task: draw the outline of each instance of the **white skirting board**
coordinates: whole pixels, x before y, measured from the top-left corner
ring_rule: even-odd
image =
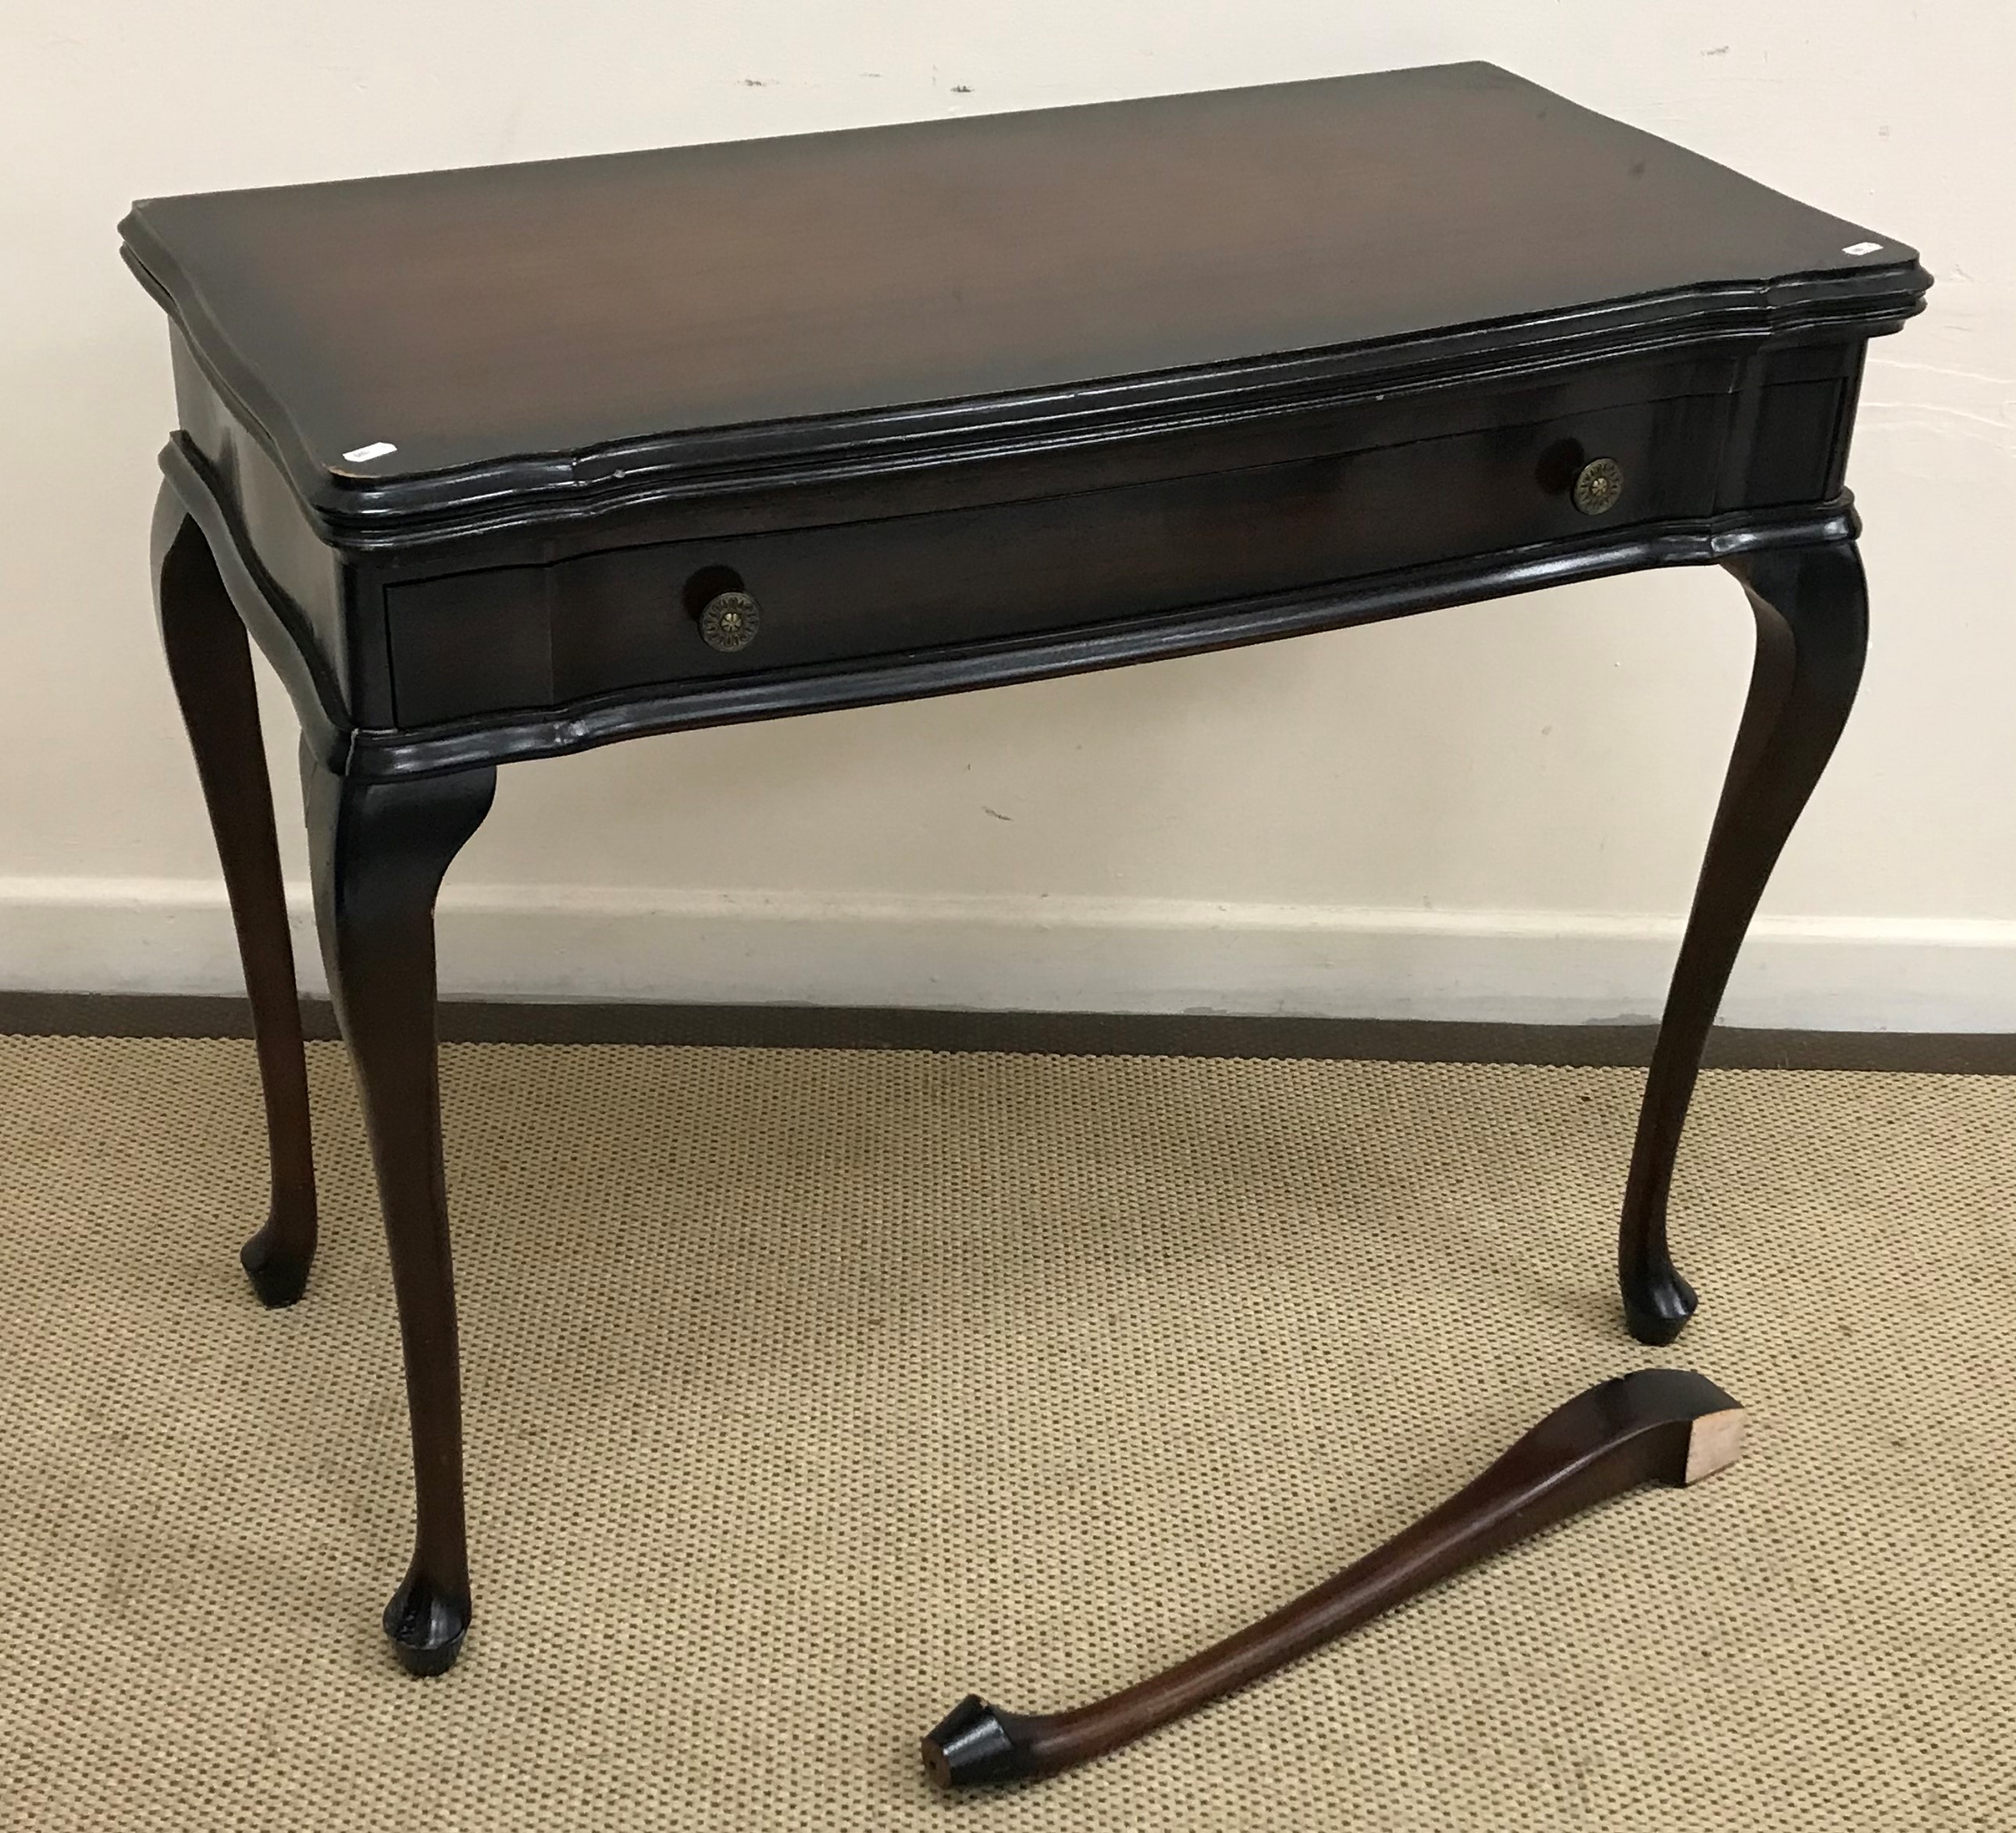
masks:
[[[1033,895],[911,897],[451,885],[439,913],[442,994],[466,999],[797,1004],[1064,1011],[1251,1014],[1562,1025],[1643,1021],[1658,1014],[1679,940],[1679,916],[1516,911],[1335,908]],[[1754,925],[1722,1010],[1725,1023],[1808,1030],[2016,1032],[2016,922],[1764,915]],[[27,991],[214,994],[240,990],[234,945],[221,884],[194,880],[0,877],[0,989]],[[303,990],[322,988],[304,888],[291,888]]]

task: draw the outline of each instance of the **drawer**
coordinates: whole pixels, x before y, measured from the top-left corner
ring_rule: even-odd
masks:
[[[1176,610],[1714,510],[1729,396],[1701,394],[1606,408],[1560,420],[1030,500],[776,532],[636,546],[387,585],[386,606],[397,715],[401,727],[566,704],[609,693],[928,650]],[[718,650],[702,635],[702,608],[726,589],[756,601],[757,632],[744,647]],[[1598,456],[1615,461],[1622,482],[1612,507],[1593,516],[1576,507],[1573,485],[1582,466]]]

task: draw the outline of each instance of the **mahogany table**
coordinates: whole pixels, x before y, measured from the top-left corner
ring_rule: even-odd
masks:
[[[385,1623],[409,1669],[445,1669],[469,1622],[456,1340],[437,1084],[433,901],[445,870],[490,806],[497,765],[670,730],[969,689],[1344,626],[1639,567],[1719,561],[1746,591],[1759,632],[1754,677],[1651,1068],[1623,1205],[1620,1265],[1626,1321],[1643,1341],[1670,1341],[1695,1305],[1665,1246],[1667,1187],[1705,1035],[1755,903],[1847,715],[1863,661],[1866,603],[1844,470],[1867,341],[1919,311],[1928,280],[1911,250],[1481,63],[795,138],[142,201],[122,225],[125,258],[168,315],[178,409],[153,535],[157,600],[167,655],[222,857],[255,1017],[272,1161],[272,1211],[242,1258],[268,1305],[301,1295],[316,1233],[299,1013],[246,632],[277,668],[297,712],[319,934],[371,1134],[403,1333],[417,1489],[417,1551]]]

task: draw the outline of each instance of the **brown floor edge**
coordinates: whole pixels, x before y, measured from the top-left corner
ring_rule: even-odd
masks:
[[[1550,1025],[1273,1016],[979,1011],[771,1005],[444,1002],[441,1033],[448,1041],[689,1045],[1506,1063],[1562,1066],[1642,1066],[1649,1058],[1654,1030],[1649,1024]],[[1709,1066],[1978,1074],[2016,1074],[2016,1036],[2003,1034],[1852,1032],[1718,1028],[1706,1052]],[[0,1035],[233,1037],[250,1035],[245,1001],[221,996],[0,992]],[[326,1002],[303,1002],[310,1036],[329,1039],[337,1034]]]

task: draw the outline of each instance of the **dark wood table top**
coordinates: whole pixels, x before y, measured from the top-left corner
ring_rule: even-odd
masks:
[[[739,467],[888,441],[912,452],[981,425],[1042,427],[1060,415],[1384,373],[1501,366],[1522,351],[1607,348],[1838,316],[1896,319],[1915,308],[1926,282],[1912,250],[1485,64],[1470,64],[866,130],[142,201],[122,225],[127,255],[179,323],[204,373],[265,443],[319,523],[396,519],[526,493],[587,497],[661,472],[671,491]]]

